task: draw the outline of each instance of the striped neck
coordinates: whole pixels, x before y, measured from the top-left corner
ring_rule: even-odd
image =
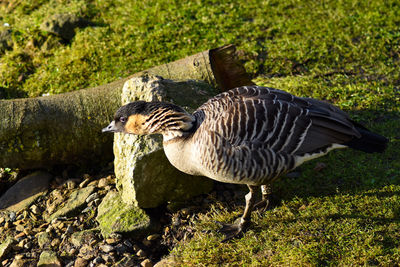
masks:
[[[183,109],[177,106],[168,103],[158,102],[150,102],[149,105],[153,104],[155,108],[151,110],[147,116],[145,121],[144,126],[148,134],[162,134],[163,136],[164,142],[171,140],[177,137],[181,137],[188,133],[194,126],[195,118]]]

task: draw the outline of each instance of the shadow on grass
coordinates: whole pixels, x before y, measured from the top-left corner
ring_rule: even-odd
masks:
[[[311,197],[318,197],[347,194],[358,194],[362,193],[366,195],[376,193],[364,192],[372,190],[378,189],[386,185],[400,185],[400,113],[396,112],[388,112],[383,114],[380,118],[366,125],[372,131],[385,136],[390,140],[386,151],[380,154],[376,153],[370,154],[350,149],[334,151],[323,157],[308,162],[295,171],[301,174],[294,177],[283,177],[277,180],[273,185],[274,194],[280,199],[289,201],[296,197],[304,198]],[[367,118],[377,111],[366,111],[363,113],[357,112],[361,118]],[[385,195],[385,193],[378,192],[377,194]],[[322,170],[317,168],[322,165]]]

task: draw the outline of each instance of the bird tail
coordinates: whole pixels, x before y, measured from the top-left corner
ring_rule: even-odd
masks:
[[[348,147],[365,152],[370,153],[379,152],[379,153],[383,152],[386,148],[389,141],[386,137],[380,135],[372,132],[367,129],[363,126],[359,124],[354,122],[355,126],[355,127],[360,134],[361,134],[361,138],[356,138],[344,144],[348,146]]]

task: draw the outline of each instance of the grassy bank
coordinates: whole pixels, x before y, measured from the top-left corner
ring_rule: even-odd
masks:
[[[11,29],[12,46],[0,55],[0,95],[6,98],[55,94],[103,84],[153,66],[175,60],[197,52],[229,43],[236,44],[247,69],[258,84],[286,90],[300,96],[314,97],[332,102],[351,114],[354,119],[389,138],[391,142],[385,154],[372,155],[351,151],[338,151],[303,166],[298,176],[279,180],[274,186],[275,193],[281,200],[279,205],[263,214],[253,213],[254,226],[242,238],[226,244],[220,244],[221,235],[206,230],[217,229],[214,221],[231,221],[242,213],[242,207],[214,204],[207,213],[193,214],[192,225],[196,232],[191,240],[180,241],[171,253],[174,262],[192,266],[229,264],[236,265],[393,265],[400,262],[400,126],[400,4],[396,1],[283,1],[233,1],[223,4],[218,1],[102,1],[73,0],[69,1],[25,1],[8,0],[0,2],[0,20],[1,30]],[[77,29],[75,37],[69,42],[39,29],[43,20],[53,14],[69,12],[90,20],[94,24],[88,27]],[[325,168],[315,168],[317,163]]]

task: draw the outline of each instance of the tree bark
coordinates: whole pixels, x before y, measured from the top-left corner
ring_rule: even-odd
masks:
[[[112,135],[101,134],[101,129],[107,125],[121,104],[121,92],[124,82],[130,78],[148,74],[160,76],[166,79],[181,80],[191,79],[204,81],[223,91],[239,86],[253,84],[240,63],[235,56],[235,48],[232,44],[219,48],[205,51],[174,62],[155,67],[132,75],[126,78],[101,86],[58,95],[24,99],[0,100],[0,167],[5,167],[25,169],[44,168],[59,164],[72,164],[85,167],[107,162],[113,159],[112,147],[113,139]]]

